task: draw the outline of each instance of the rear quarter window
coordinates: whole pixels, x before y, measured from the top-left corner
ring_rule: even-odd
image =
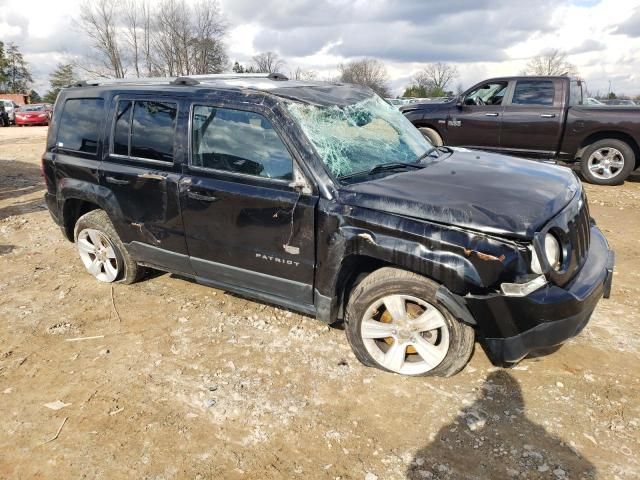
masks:
[[[66,150],[71,150],[93,154],[97,154],[97,149],[99,138],[99,132],[104,113],[104,101],[100,98],[85,98],[81,99],[68,99],[64,104],[62,113],[59,122],[59,128],[57,138],[57,146]]]

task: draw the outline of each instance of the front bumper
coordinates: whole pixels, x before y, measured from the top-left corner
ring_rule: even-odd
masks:
[[[571,281],[563,288],[550,284],[524,297],[509,297],[499,294],[476,296],[469,295],[464,298],[470,312],[477,324],[491,359],[496,363],[504,363],[517,362],[533,351],[558,345],[579,333],[585,327],[600,298],[608,298],[610,293],[615,258],[600,230],[592,225],[589,252],[581,269]]]

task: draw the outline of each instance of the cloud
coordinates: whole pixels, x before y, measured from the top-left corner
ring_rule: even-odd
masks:
[[[625,22],[621,23],[618,27],[614,29],[613,33],[623,34],[632,37],[640,37],[640,8],[638,8]]]
[[[606,49],[606,45],[602,42],[591,39],[587,39],[581,44],[568,50],[567,53],[571,55],[576,54],[580,54],[592,52],[599,51]]]
[[[320,7],[321,2],[302,0],[290,2],[278,7],[279,2],[267,0],[262,9],[248,8],[253,2],[242,0],[229,4],[231,16],[247,15],[252,22],[260,22],[263,28],[254,39],[255,50],[274,50],[285,56],[306,56],[316,54],[328,45],[334,44],[330,52],[343,57],[374,56],[388,61],[411,62],[451,61],[458,62],[506,60],[505,49],[514,43],[525,41],[532,34],[551,31],[552,3],[548,0],[532,4],[519,0],[504,2],[496,0],[405,1],[401,2],[378,0],[367,2],[331,2]]]

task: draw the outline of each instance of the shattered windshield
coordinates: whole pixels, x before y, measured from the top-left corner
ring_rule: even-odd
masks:
[[[382,164],[392,163],[413,164],[433,147],[411,123],[405,118],[403,114],[376,95],[374,95],[358,103],[345,106],[319,106],[297,103],[287,103],[287,108],[311,142],[331,173],[338,178],[369,171]]]

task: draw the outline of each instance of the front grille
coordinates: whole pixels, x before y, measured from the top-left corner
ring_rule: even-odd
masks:
[[[590,242],[590,217],[588,205],[584,193],[581,198],[581,202],[582,204],[574,218],[569,223],[569,237],[572,248],[575,254],[577,271],[581,268],[585,260],[589,250]]]

